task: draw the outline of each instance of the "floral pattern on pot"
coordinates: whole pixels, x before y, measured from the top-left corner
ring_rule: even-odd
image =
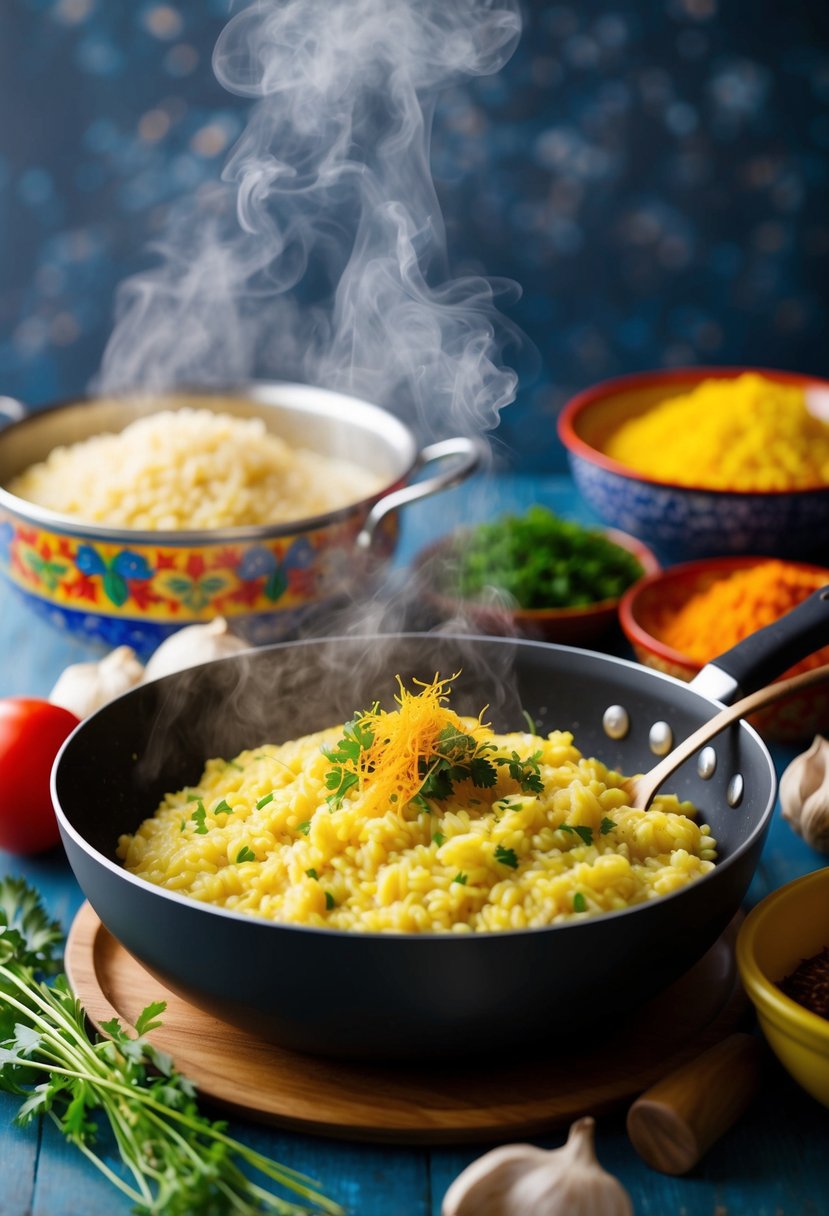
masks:
[[[19,589],[54,606],[106,617],[129,617],[177,625],[221,615],[230,618],[260,613],[291,612],[325,601],[340,589],[349,564],[340,560],[345,552],[353,554],[359,519],[292,536],[248,542],[177,545],[166,543],[119,543],[55,533],[9,517],[0,519],[0,568]]]

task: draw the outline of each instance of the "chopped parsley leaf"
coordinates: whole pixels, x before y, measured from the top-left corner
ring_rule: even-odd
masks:
[[[445,836],[442,832],[438,831],[432,837],[432,841],[439,846],[443,844],[445,840]]]
[[[202,800],[199,797],[197,809],[193,812],[191,817],[197,826],[195,829],[196,834],[207,834],[208,829],[205,823],[206,811]]]
[[[306,836],[309,834],[311,825],[310,820],[306,820],[297,825],[297,829],[296,830]]]
[[[495,850],[495,860],[500,863],[514,869],[518,867],[518,859],[515,850],[498,845]]]
[[[584,844],[589,846],[593,844],[593,834],[592,830],[589,826],[579,825],[573,825],[562,823],[558,829],[570,834],[577,834],[581,839]]]
[[[336,906],[334,897],[329,891],[325,891],[325,895],[326,909],[329,910],[333,909]]]
[[[585,897],[581,892],[576,892],[573,897],[573,910],[576,912],[585,912],[587,909],[587,905]]]
[[[272,792],[265,796],[256,803],[256,809],[258,810],[262,809],[266,806],[272,801],[274,797],[274,793]]]
[[[452,879],[452,883],[456,883],[460,885],[466,885],[468,881],[468,877],[464,872],[460,872]]]
[[[600,835],[606,835],[616,827],[616,823],[608,817],[604,817],[601,822],[600,827]]]
[[[182,832],[185,830],[186,826],[186,819],[182,819],[181,821],[180,830]]]
[[[240,863],[248,861],[253,861],[257,858],[255,854],[248,846],[243,846],[237,855],[236,862]]]
[[[542,793],[544,788],[540,772],[539,762],[542,755],[541,751],[537,751],[525,760],[522,760],[518,753],[513,751],[509,758],[498,758],[498,764],[507,764],[510,775],[520,786],[523,792]]]
[[[233,810],[224,798],[222,799],[214,809],[213,814],[215,815],[220,813],[229,814],[233,813]]]
[[[315,868],[310,868],[305,871],[307,876],[313,879],[318,880],[319,876]]]

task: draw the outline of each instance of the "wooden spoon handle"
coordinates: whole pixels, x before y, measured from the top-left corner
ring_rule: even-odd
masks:
[[[627,1117],[627,1131],[632,1144],[642,1159],[655,1170],[672,1175],[684,1174],[696,1164],[708,1149],[745,1111],[760,1087],[763,1067],[764,1049],[760,1039],[750,1034],[735,1033],[662,1079],[632,1104]]]
[[[774,682],[741,699],[717,714],[678,745],[655,767],[631,782],[631,806],[642,810],[646,809],[663,782],[684,762],[700,748],[732,723],[765,706],[773,703],[793,693],[829,680],[829,663],[785,679]]]

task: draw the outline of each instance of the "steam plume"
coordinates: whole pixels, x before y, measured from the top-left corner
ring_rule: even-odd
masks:
[[[255,100],[247,126],[227,161],[222,181],[177,208],[153,269],[127,280],[119,292],[116,322],[96,385],[98,391],[166,389],[176,384],[229,384],[254,374],[306,381],[360,395],[403,414],[414,429],[431,437],[491,429],[515,394],[516,374],[501,365],[503,345],[514,332],[494,306],[497,294],[513,292],[514,285],[478,277],[448,278],[443,223],[428,164],[434,105],[441,89],[466,77],[496,72],[511,54],[521,30],[516,0],[257,0],[230,19],[213,54],[216,76],[229,91]]]

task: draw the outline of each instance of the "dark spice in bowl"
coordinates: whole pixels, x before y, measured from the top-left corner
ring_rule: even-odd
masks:
[[[792,973],[781,981],[780,987],[785,994],[802,1006],[829,1021],[829,947],[825,947],[821,952],[802,961]]]

